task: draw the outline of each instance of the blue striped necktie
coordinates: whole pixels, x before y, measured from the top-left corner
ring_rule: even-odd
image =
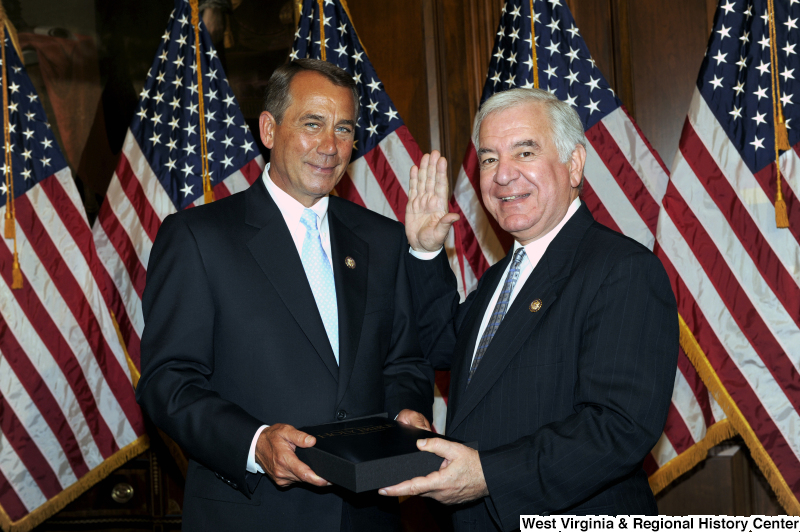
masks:
[[[508,273],[496,304],[485,329],[473,359],[467,383],[468,385],[474,373],[490,344],[506,313],[509,304],[509,300],[519,276],[521,262],[525,256],[525,252],[524,247],[520,247],[514,254]]]
[[[301,222],[306,228],[306,234],[302,249],[301,260],[319,312],[336,360],[338,365],[339,356],[338,307],[333,273],[331,264],[323,248],[317,224],[317,214],[310,209],[305,209],[301,217]]]

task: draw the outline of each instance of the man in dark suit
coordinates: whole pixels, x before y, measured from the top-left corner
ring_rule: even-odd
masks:
[[[245,192],[168,217],[161,226],[151,254],[143,303],[145,326],[142,344],[142,374],[136,398],[155,424],[175,440],[190,457],[184,505],[184,530],[398,530],[397,500],[349,494],[328,484],[295,456],[295,448],[314,446],[315,438],[295,428],[385,412],[401,421],[426,429],[431,415],[433,370],[420,351],[405,265],[408,244],[401,225],[329,194],[349,164],[358,112],[358,95],[351,77],[330,63],[303,59],[278,68],[269,81],[259,133],[272,158],[262,177]]]
[[[464,441],[478,441],[479,451],[441,440],[419,440],[419,447],[447,458],[440,471],[380,491],[387,495],[422,494],[454,506],[454,524],[457,530],[517,530],[520,514],[654,514],[658,511],[641,464],[663,430],[672,391],[678,347],[677,309],[667,276],[658,259],[642,245],[595,222],[578,198],[586,155],[583,127],[575,110],[545,91],[519,89],[499,93],[486,101],[477,115],[473,135],[480,163],[480,188],[486,209],[516,241],[508,256],[483,274],[476,290],[459,306],[455,280],[440,247],[457,215],[447,213],[446,162],[435,153],[412,172],[405,227],[416,258],[409,259],[408,267],[423,349],[436,368],[452,370],[446,427],[447,434]]]

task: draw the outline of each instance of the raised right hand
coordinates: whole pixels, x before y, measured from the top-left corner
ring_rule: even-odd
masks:
[[[319,486],[330,485],[327,481],[316,475],[310,467],[298,459],[295,453],[297,447],[305,448],[312,447],[316,442],[314,437],[286,424],[274,424],[262,431],[256,444],[255,459],[264,470],[278,486],[284,487],[296,482],[304,482]]]
[[[426,252],[438,251],[443,246],[450,228],[460,217],[456,214],[448,212],[448,197],[447,160],[437,151],[433,151],[430,155],[426,154],[422,157],[419,167],[412,167],[410,174],[408,202],[406,209],[405,224],[406,234],[410,245],[415,251]]]

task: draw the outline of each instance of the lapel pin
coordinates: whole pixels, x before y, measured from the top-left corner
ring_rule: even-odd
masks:
[[[540,310],[542,306],[542,302],[541,299],[537,299],[532,302],[531,303],[529,307],[530,312],[534,313]]]
[[[345,259],[345,265],[350,269],[355,269],[356,265],[355,261],[352,257],[348,256]]]

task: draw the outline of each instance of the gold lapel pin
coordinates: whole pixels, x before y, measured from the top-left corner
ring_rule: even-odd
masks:
[[[542,302],[541,299],[537,299],[532,302],[531,303],[529,307],[530,312],[534,313],[540,310],[542,306]]]
[[[352,257],[348,256],[345,259],[345,265],[350,269],[355,269],[356,265],[355,261]]]

